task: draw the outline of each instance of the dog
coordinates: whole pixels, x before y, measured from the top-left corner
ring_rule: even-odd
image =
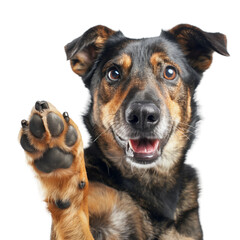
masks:
[[[198,202],[199,188],[198,176],[195,169],[183,162],[195,136],[196,125],[199,120],[194,94],[203,74],[211,65],[213,51],[228,57],[226,36],[220,33],[209,33],[191,25],[181,24],[167,31],[162,31],[160,36],[152,38],[132,39],[125,37],[122,32],[113,30],[101,25],[91,28],[82,35],[65,46],[66,55],[71,64],[72,70],[81,77],[85,85],[90,90],[91,100],[88,110],[84,117],[84,122],[91,136],[91,145],[83,150],[82,139],[78,128],[67,112],[61,114],[51,103],[38,100],[32,110],[29,120],[23,120],[19,138],[21,145],[26,152],[28,163],[32,166],[44,189],[46,203],[52,217],[52,240],[82,239],[163,240],[169,239],[186,240],[199,240],[204,238],[199,218],[199,206]]]

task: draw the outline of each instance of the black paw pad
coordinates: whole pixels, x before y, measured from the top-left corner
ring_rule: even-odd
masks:
[[[28,138],[26,134],[23,134],[21,138],[20,143],[23,149],[28,152],[32,153],[36,151],[35,147],[34,149],[34,146],[31,145]]]
[[[57,207],[61,209],[65,209],[69,208],[71,204],[69,200],[64,200],[66,201],[61,200],[57,200],[55,203]]]
[[[29,127],[30,131],[34,136],[38,138],[42,138],[45,131],[45,127],[44,127],[42,119],[38,114],[34,114],[31,119],[29,123]]]
[[[71,146],[73,146],[76,142],[78,137],[77,132],[73,126],[71,125],[70,125],[66,135],[65,140],[66,145],[70,147]]]
[[[41,112],[45,109],[48,109],[49,107],[47,102],[45,101],[37,101],[35,104],[35,109],[40,112]]]
[[[37,168],[38,169],[43,172],[48,173],[60,168],[64,168],[65,169],[70,167],[73,161],[73,155],[70,153],[65,152],[59,148],[51,148],[46,151],[40,159],[35,160],[35,162],[34,163]]]
[[[63,131],[64,129],[64,125],[62,120],[58,115],[53,112],[50,112],[47,116],[47,121],[49,130],[52,136],[55,137],[59,136]]]

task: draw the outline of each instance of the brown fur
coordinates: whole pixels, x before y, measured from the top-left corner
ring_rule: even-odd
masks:
[[[45,128],[44,138],[40,139],[36,139],[28,129],[22,129],[19,135],[27,134],[31,144],[38,150],[36,153],[32,153],[26,152],[28,161],[35,171],[37,176],[40,181],[44,191],[45,201],[52,216],[53,222],[53,231],[54,233],[52,239],[54,239],[54,235],[56,235],[56,239],[60,240],[63,239],[93,239],[90,233],[87,201],[88,189],[88,182],[83,155],[83,146],[80,133],[75,123],[70,119],[69,124],[64,121],[65,129],[58,138],[52,138],[48,128],[46,117],[49,112],[55,112],[59,117],[63,119],[62,115],[59,113],[53,105],[49,104],[50,108],[41,113],[40,113],[33,108],[29,120],[35,114],[41,115]],[[69,169],[58,169],[51,173],[46,174],[38,170],[34,164],[34,159],[40,158],[46,149],[55,147],[56,146],[61,146],[61,149],[72,152],[75,157],[73,164]],[[67,129],[67,125],[72,125],[78,132],[78,139],[74,146],[71,148],[63,144]],[[71,208],[64,210],[60,209],[55,205],[55,201],[59,199],[71,201]],[[82,190],[77,189],[76,187],[80,181],[86,182],[86,187]]]

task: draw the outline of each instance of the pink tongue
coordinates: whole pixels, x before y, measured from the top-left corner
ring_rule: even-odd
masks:
[[[159,140],[147,139],[141,139],[135,140],[131,139],[129,140],[130,146],[135,153],[151,153],[155,152],[158,147],[159,144]]]

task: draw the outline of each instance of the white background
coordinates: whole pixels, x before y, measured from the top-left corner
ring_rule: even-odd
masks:
[[[161,29],[167,30],[180,23],[187,23],[195,25],[208,32],[221,32],[226,34],[228,38],[228,49],[231,57],[225,57],[215,54],[212,66],[205,74],[197,93],[202,118],[197,139],[188,156],[187,161],[198,169],[201,181],[200,214],[205,240],[240,239],[239,204],[240,204],[239,189],[240,180],[239,167],[240,132],[239,127],[239,97],[240,93],[239,64],[239,6],[235,0],[221,1],[150,1],[80,1],[43,0],[39,1],[9,0],[0,3],[0,111],[0,148],[1,152],[0,161],[0,239],[33,239],[38,240],[49,239],[51,220],[43,201],[40,188],[31,169],[26,163],[25,156],[17,140],[21,120],[28,117],[31,109],[36,100],[47,100],[53,103],[61,112],[68,111],[70,115],[80,127],[86,144],[88,140],[88,136],[81,122],[81,115],[86,107],[88,94],[79,77],[72,72],[66,59],[63,47],[67,43],[79,36],[90,27],[99,24],[105,25],[115,30],[121,30],[126,36],[135,38],[155,36],[159,35]]]

